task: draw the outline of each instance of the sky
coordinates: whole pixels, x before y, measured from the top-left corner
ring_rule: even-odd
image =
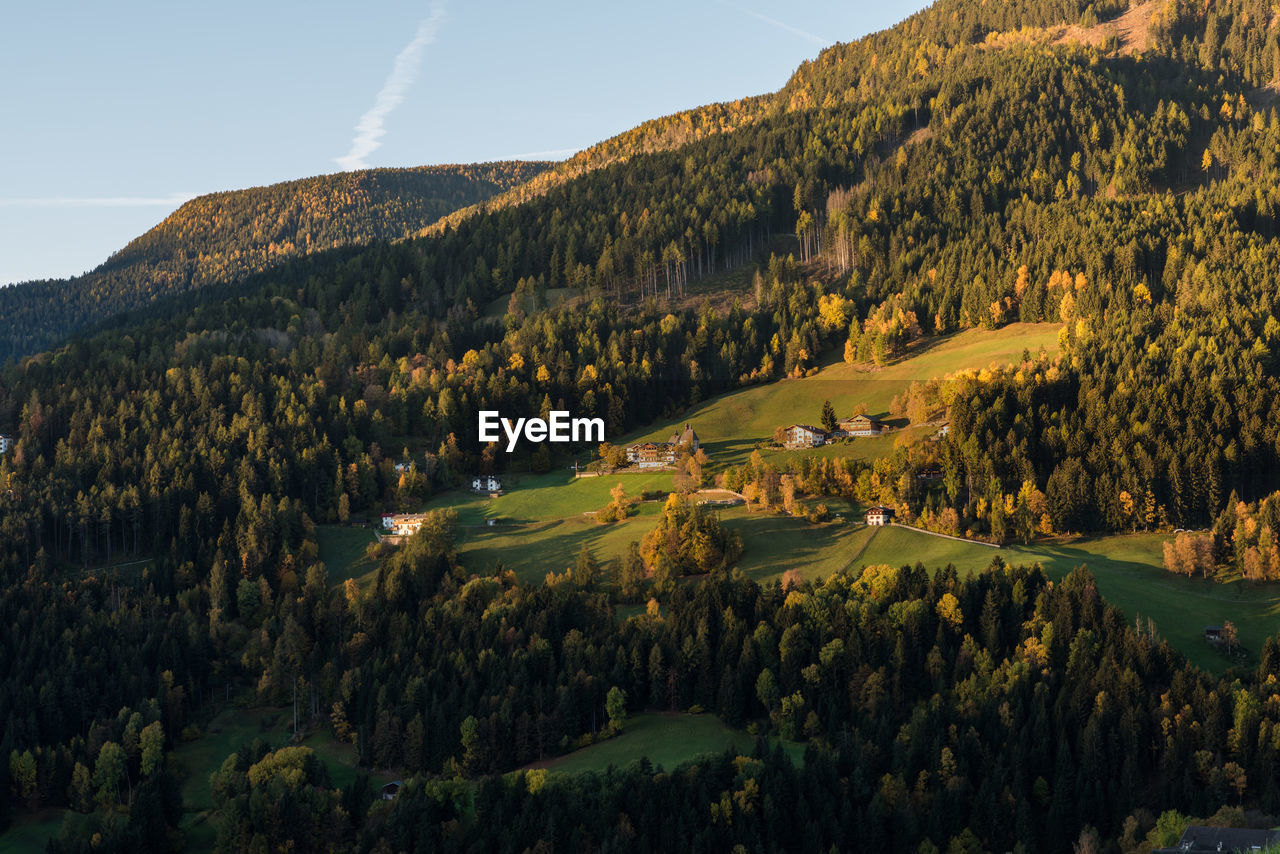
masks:
[[[650,0],[640,3],[558,0],[503,2],[496,0],[371,0],[363,2],[248,0],[89,3],[46,0],[6,8],[0,44],[0,283],[75,275],[93,268],[195,195],[357,168],[524,159],[559,159],[654,117],[709,103],[777,91],[798,65],[829,44],[883,29],[926,5],[924,0],[873,2],[866,0]]]

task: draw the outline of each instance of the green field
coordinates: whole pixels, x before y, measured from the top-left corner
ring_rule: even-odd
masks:
[[[1158,632],[1199,667],[1222,673],[1229,662],[1203,639],[1204,627],[1232,620],[1237,627],[1241,644],[1256,653],[1265,638],[1280,632],[1280,586],[1251,586],[1241,581],[1223,583],[1175,576],[1162,567],[1162,544],[1171,534],[1139,534],[1080,539],[1072,542],[1009,546],[997,549],[933,537],[903,528],[891,527],[877,532],[856,565],[922,563],[931,569],[951,564],[961,571],[975,571],[988,566],[997,553],[1009,564],[1041,564],[1052,579],[1059,580],[1076,567],[1085,566],[1094,576],[1106,602],[1120,608],[1131,621],[1138,617],[1154,619]]]
[[[572,470],[560,469],[549,474],[504,474],[504,493],[495,499],[458,489],[433,498],[424,509],[452,508],[458,512],[460,552],[471,570],[488,573],[500,564],[526,580],[538,580],[571,564],[584,543],[604,562],[623,554],[631,541],[640,541],[656,522],[654,506],[647,505],[628,521],[608,526],[597,525],[585,514],[603,508],[610,500],[610,489],[621,482],[630,496],[671,489],[673,476],[667,472],[619,473],[597,478],[574,478]],[[774,427],[799,420],[817,421],[823,400],[831,399],[843,414],[862,402],[875,414],[887,410],[890,400],[914,381],[938,377],[959,370],[1011,363],[1026,350],[1057,349],[1057,326],[1053,324],[1015,324],[996,331],[973,330],[919,344],[909,357],[878,371],[864,371],[842,363],[830,364],[815,376],[744,389],[715,398],[663,426],[618,442],[665,438],[686,420],[692,421],[715,465],[744,461],[758,441],[772,435]],[[745,551],[740,568],[757,578],[770,579],[791,568],[800,569],[807,577],[825,574],[845,566],[870,536],[849,523],[812,526],[802,520],[749,513],[742,507],[722,510],[723,521],[743,536]],[[769,451],[768,456],[781,460],[806,455],[870,458],[888,454],[900,438],[925,436],[931,429],[923,428],[875,439],[863,439],[808,451]],[[321,553],[335,582],[373,568],[354,563],[335,533],[328,533],[331,542],[321,541]],[[836,511],[855,512],[855,507],[832,507]]]
[[[227,756],[256,739],[260,739],[275,747],[281,746],[288,741],[292,719],[292,709],[260,709],[249,710],[228,709],[218,714],[210,722],[201,738],[178,746],[171,756],[177,769],[183,776],[182,795],[185,808],[189,811],[212,810],[213,802],[209,776],[219,769]]]
[[[487,302],[480,317],[490,320],[501,320],[505,318],[512,294],[508,293]],[[550,288],[545,291],[546,307],[557,307],[579,292],[572,288]],[[532,300],[526,297],[524,301],[524,308],[526,312],[533,310]]]
[[[621,768],[642,757],[647,757],[656,766],[669,770],[700,755],[719,753],[731,748],[744,755],[750,755],[754,744],[753,738],[745,732],[728,727],[717,716],[709,714],[643,713],[628,718],[622,734],[538,765],[552,771],[571,773],[590,771],[601,772],[612,766]],[[803,744],[783,742],[783,748],[797,764],[803,760]]]
[[[893,398],[903,392],[912,382],[941,377],[956,371],[1006,365],[1020,359],[1024,350],[1056,352],[1059,324],[1013,324],[997,330],[970,330],[943,338],[922,340],[908,357],[878,370],[870,371],[838,361],[827,365],[814,376],[746,388],[714,397],[675,418],[616,441],[617,445],[643,441],[663,441],[687,421],[693,424],[703,446],[716,464],[739,464],[755,449],[756,442],[770,439],[776,427],[797,423],[818,423],[824,399],[830,399],[841,417],[849,415],[857,404],[865,404],[870,415],[886,414]],[[844,455],[875,456],[891,450],[895,436],[836,445],[824,453]]]
[[[0,854],[26,854],[44,851],[47,843],[60,835],[64,822],[69,816],[73,822],[82,817],[78,814],[66,809],[45,809],[33,815],[23,813],[15,816],[13,824],[0,835]]]
[[[987,566],[998,552],[1010,563],[1041,563],[1055,580],[1081,564],[1094,572],[1103,595],[1131,618],[1152,616],[1161,634],[1200,666],[1221,672],[1227,661],[1203,641],[1203,626],[1233,620],[1243,645],[1256,651],[1264,638],[1280,629],[1280,591],[1174,577],[1162,568],[1160,535],[1117,536],[998,550],[929,536],[901,528],[868,529],[857,520],[858,508],[833,500],[830,507],[847,518],[815,526],[796,518],[748,512],[743,506],[718,510],[725,525],[741,534],[745,549],[738,568],[765,583],[795,568],[806,578],[819,578],[844,567],[880,563],[922,563],[931,568],[953,564],[965,572]],[[818,420],[822,401],[830,398],[843,415],[862,402],[872,414],[882,414],[910,382],[1016,361],[1024,351],[1057,350],[1056,324],[1016,324],[996,331],[973,330],[919,344],[910,357],[871,373],[836,362],[812,377],[747,388],[714,398],[667,423],[618,442],[665,438],[686,421],[692,422],[715,465],[740,462],[780,424]],[[434,497],[427,509],[451,507],[459,512],[459,552],[470,571],[487,574],[500,565],[532,583],[572,565],[584,543],[602,563],[622,555],[631,541],[639,541],[656,523],[659,503],[646,501],[627,521],[599,526],[586,513],[605,507],[615,484],[622,483],[630,495],[671,489],[671,473],[650,472],[575,479],[571,471],[562,469],[546,474],[504,475],[505,493],[496,499],[459,490]],[[889,453],[897,440],[926,435],[933,428],[907,429],[892,436],[856,440],[809,451],[769,451],[771,459],[810,455],[874,457]],[[359,563],[362,553],[345,528],[322,528],[322,557],[338,580],[373,568]]]
[[[316,533],[320,560],[325,564],[331,585],[341,584],[348,578],[355,578],[368,572],[375,567],[365,554],[366,547],[375,541],[373,529],[335,525],[316,525]]]
[[[183,777],[182,798],[187,815],[182,824],[189,851],[212,850],[216,834],[209,813],[214,807],[210,779],[226,758],[241,747],[260,739],[275,749],[290,743],[292,716],[291,707],[282,708],[228,709],[216,715],[198,740],[180,745],[171,756],[174,766]],[[302,744],[313,749],[326,767],[331,785],[338,787],[348,785],[357,775],[354,746],[336,742],[329,731],[325,729],[308,735]],[[370,776],[381,783],[394,779],[389,775],[371,772]]]
[[[572,565],[584,543],[601,563],[623,556],[632,540],[638,542],[657,524],[662,502],[652,501],[639,505],[637,512],[625,521],[602,526],[581,513],[519,526],[472,527],[459,530],[459,550],[463,563],[476,573],[491,573],[501,562],[502,568],[514,571],[524,581],[539,582],[549,570],[559,572]],[[806,577],[822,576],[845,566],[860,546],[863,526],[848,520],[815,525],[798,518],[751,512],[741,506],[717,510],[725,525],[743,536],[744,554],[738,565],[747,574],[764,581],[779,577],[788,569],[800,569]],[[834,512],[851,513],[840,500],[829,501]]]

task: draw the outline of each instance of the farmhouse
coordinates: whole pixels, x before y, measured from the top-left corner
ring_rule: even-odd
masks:
[[[674,464],[676,455],[676,448],[668,443],[659,443],[647,442],[629,446],[626,450],[628,461],[640,468],[654,468]]]
[[[394,470],[398,473],[405,473],[413,470],[414,464],[410,462],[399,462],[394,464]]]
[[[381,787],[380,794],[381,801],[393,801],[397,796],[402,786],[402,782],[398,780],[388,783]]]
[[[828,437],[826,432],[810,425],[796,424],[785,429],[784,447],[788,449],[810,448],[820,446],[826,443]]]
[[[6,454],[11,443],[10,437],[6,435],[0,434],[0,455]]]
[[[473,478],[471,484],[472,490],[479,493],[486,493],[491,495],[502,492],[502,485],[501,481],[498,477],[491,475],[482,475]]]
[[[383,528],[387,529],[392,536],[411,536],[419,531],[426,519],[428,514],[382,514]]]
[[[686,447],[692,452],[696,452],[700,447],[700,440],[690,423],[686,423],[683,430],[672,434],[667,441],[662,443],[646,442],[628,446],[626,452],[628,461],[640,468],[653,468],[674,465],[681,449]]]
[[[894,515],[895,511],[891,508],[883,506],[875,506],[867,510],[866,517],[866,523],[871,526],[883,526],[890,523]]]
[[[1204,635],[1206,640],[1212,643],[1220,643],[1223,638],[1223,626],[1215,625],[1205,627]]]
[[[1280,841],[1280,831],[1270,829],[1227,828],[1190,825],[1186,828],[1177,846],[1166,848],[1154,849],[1152,854],[1219,854],[1237,854],[1267,850]]]
[[[863,414],[844,419],[837,424],[839,432],[845,436],[854,437],[873,437],[881,435],[887,427],[885,423]]]

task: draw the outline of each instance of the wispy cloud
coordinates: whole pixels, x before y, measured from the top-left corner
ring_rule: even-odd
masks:
[[[583,149],[579,147],[520,153],[498,158],[500,160],[559,160],[566,159],[582,150]]]
[[[744,14],[821,46],[826,47],[833,45],[834,41],[798,28],[779,20],[752,10],[725,3],[723,4]]]
[[[384,120],[404,99],[405,94],[416,78],[424,48],[435,41],[438,28],[445,17],[444,2],[438,2],[433,5],[430,15],[420,22],[414,37],[397,55],[392,70],[377,95],[374,104],[360,119],[354,129],[356,133],[347,154],[334,160],[345,170],[368,168],[365,158],[381,146],[381,138],[385,135]]]
[[[174,193],[167,196],[152,197],[144,196],[75,197],[0,198],[0,207],[55,207],[59,208],[94,207],[135,207],[158,206],[178,206],[196,197],[194,193]]]

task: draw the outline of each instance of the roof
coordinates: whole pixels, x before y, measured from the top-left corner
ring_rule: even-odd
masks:
[[[1209,827],[1192,825],[1186,829],[1178,845],[1170,848],[1158,849],[1152,853],[1157,854],[1161,851],[1179,854],[1201,854],[1201,852],[1248,852],[1263,849],[1280,841],[1280,831],[1263,829]]]
[[[881,424],[885,423],[877,419],[864,414],[861,414],[848,417],[841,420],[841,423],[863,420],[873,424]]]
[[[692,444],[698,442],[698,438],[690,423],[686,422],[683,431],[678,431],[669,438],[667,444],[675,445],[688,444]]]
[[[820,428],[804,424],[791,425],[788,429],[801,429],[809,432],[825,434],[826,431]]]
[[[877,512],[892,514],[896,512],[893,508],[881,505],[876,505],[868,508],[867,513],[869,514]]]

